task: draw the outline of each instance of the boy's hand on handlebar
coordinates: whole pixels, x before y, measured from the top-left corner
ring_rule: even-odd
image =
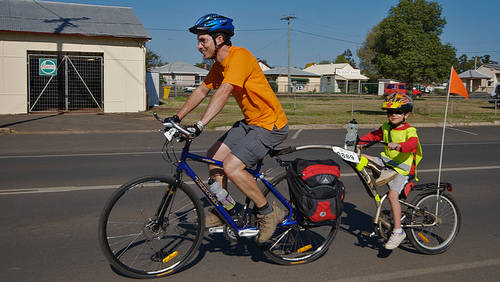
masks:
[[[395,150],[400,151],[401,147],[401,145],[399,143],[391,142],[388,145],[387,143],[388,148],[392,150]]]

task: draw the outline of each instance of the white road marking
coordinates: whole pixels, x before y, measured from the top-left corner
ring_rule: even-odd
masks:
[[[500,265],[500,258],[495,259],[479,261],[462,263],[453,264],[422,268],[402,270],[393,272],[389,272],[377,274],[372,274],[364,276],[352,277],[342,279],[338,280],[330,280],[333,281],[383,281],[394,279],[401,279],[420,276],[425,275],[442,273],[446,272],[461,271],[471,269],[496,266]]]
[[[293,135],[291,139],[293,140],[297,138],[298,136],[302,131],[302,129],[299,130]]]
[[[121,185],[103,185],[101,186],[78,186],[56,187],[34,188],[12,189],[8,189],[0,190],[0,196],[12,195],[27,194],[51,193],[58,192],[70,192],[75,191],[96,190],[117,189]],[[472,167],[450,168],[443,168],[442,171],[456,171],[479,170],[485,170],[500,169],[500,166],[484,166],[480,167]],[[417,172],[422,173],[437,172],[439,169],[422,169]],[[340,176],[343,177],[348,177],[357,176],[357,173],[345,173]],[[194,181],[185,181],[185,183],[189,185],[194,186]],[[271,178],[266,180],[271,181]]]

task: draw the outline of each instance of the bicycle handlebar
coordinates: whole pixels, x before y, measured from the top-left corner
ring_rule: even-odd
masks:
[[[190,132],[184,128],[180,126],[180,124],[170,119],[164,119],[158,116],[156,112],[153,113],[153,114],[156,119],[161,122],[162,122],[165,127],[165,131],[169,131],[173,128],[175,128],[175,130],[186,136],[188,139],[192,139],[196,137],[195,133]],[[175,133],[170,133],[173,135],[175,135]]]
[[[385,145],[388,145],[388,143],[380,140],[374,141],[367,141],[359,139],[358,141],[358,145],[360,141],[361,142],[368,142],[367,144],[359,145],[362,149],[367,149],[372,146],[378,143]]]

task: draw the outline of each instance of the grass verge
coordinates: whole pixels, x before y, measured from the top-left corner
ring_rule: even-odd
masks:
[[[354,118],[361,124],[381,124],[387,120],[385,112],[381,110],[382,98],[371,98],[361,99],[357,98],[313,99],[286,97],[279,98],[291,125],[326,125],[337,124],[344,125]],[[495,114],[494,105],[485,100],[466,100],[462,98],[451,98],[448,105],[447,124],[451,124],[500,121],[500,113]],[[446,99],[419,99],[414,101],[414,111],[407,120],[411,123],[443,123],[446,106]],[[214,118],[206,127],[210,129],[225,126],[231,126],[234,122],[243,118],[241,111],[235,100],[231,98],[219,115]],[[182,106],[188,97],[178,97],[162,100],[160,106],[153,108],[151,112],[155,111],[161,116],[166,117],[174,115]],[[193,124],[202,117],[210,99],[207,98],[183,120],[183,124]]]

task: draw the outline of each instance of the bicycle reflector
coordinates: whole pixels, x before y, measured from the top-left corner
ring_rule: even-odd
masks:
[[[300,253],[304,252],[312,248],[312,245],[310,244],[308,245],[307,245],[298,249],[297,252]]]
[[[448,192],[451,192],[453,189],[452,185],[450,183],[449,186],[448,184],[446,188]]]

